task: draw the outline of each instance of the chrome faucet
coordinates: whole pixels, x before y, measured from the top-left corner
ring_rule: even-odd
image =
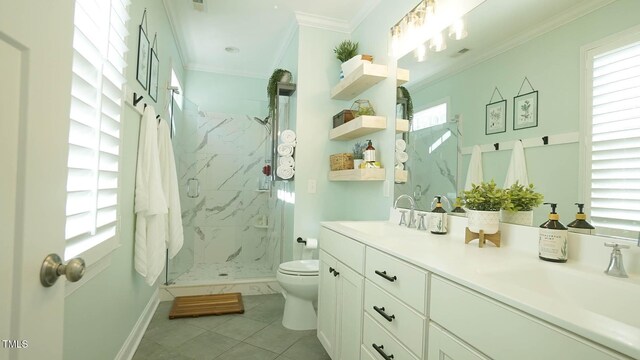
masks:
[[[409,218],[408,222],[406,221],[404,216],[406,212],[407,211],[403,212],[402,211],[401,218],[399,225],[405,225],[405,223],[408,228],[412,228],[415,227],[415,209],[416,205],[415,201],[411,196],[406,194],[401,194],[403,195],[398,196],[395,201],[393,206],[395,210],[397,207],[398,201],[404,198],[408,199],[410,206]]]
[[[626,249],[630,247],[627,245],[622,245],[615,243],[605,243],[604,245],[607,247],[612,247],[613,249],[611,255],[609,264],[607,268],[604,272],[608,275],[623,278],[627,278],[628,276],[624,268],[623,259],[620,249]]]

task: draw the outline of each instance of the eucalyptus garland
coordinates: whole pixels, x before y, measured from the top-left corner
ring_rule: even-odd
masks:
[[[407,115],[408,119],[407,120],[411,121],[413,118],[413,106],[411,96],[409,92],[405,87],[401,86],[397,88],[401,91],[402,95],[402,99],[403,98],[407,100]]]
[[[284,74],[291,73],[287,70],[278,68],[274,71],[269,80],[267,88],[267,92],[269,100],[269,113],[271,116],[275,116],[276,101],[278,96],[277,91],[277,85],[281,80]]]

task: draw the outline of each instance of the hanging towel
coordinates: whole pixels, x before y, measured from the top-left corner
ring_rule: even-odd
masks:
[[[135,233],[135,256],[134,261],[136,271],[141,274],[149,285],[153,284],[161,273],[164,266],[165,248],[165,227],[164,223],[168,210],[162,186],[159,160],[158,147],[157,121],[155,111],[151,106],[147,106],[141,120],[136,174],[135,197],[136,228]]]
[[[473,183],[478,185],[483,181],[482,160],[482,153],[481,149],[479,145],[475,145],[472,150],[472,153],[468,169],[465,186],[464,190],[471,190]]]
[[[529,185],[527,172],[526,167],[526,163],[523,145],[521,141],[515,141],[509,166],[504,186],[505,189],[508,188],[517,182],[521,185],[527,186]]]
[[[170,130],[166,121],[160,121],[158,128],[158,142],[160,166],[161,177],[164,195],[167,202],[168,212],[165,223],[166,237],[166,246],[169,258],[173,258],[182,247],[184,240],[181,211],[178,182],[174,155],[170,135]]]

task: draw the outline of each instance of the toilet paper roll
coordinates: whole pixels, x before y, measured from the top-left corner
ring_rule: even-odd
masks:
[[[307,249],[311,249],[311,250],[319,248],[318,247],[318,240],[315,238],[307,238],[305,248]]]

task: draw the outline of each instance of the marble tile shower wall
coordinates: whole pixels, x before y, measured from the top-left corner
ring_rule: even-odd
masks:
[[[257,191],[270,138],[264,127],[252,120],[250,116],[208,113],[186,110],[183,124],[177,124],[174,142],[182,210],[185,244],[179,255],[171,261],[169,268],[170,278],[175,278],[186,271],[200,274],[195,277],[207,277],[199,280],[215,280],[219,272],[229,272],[229,278],[256,277],[255,269],[272,269],[276,257],[273,253],[278,252],[276,237],[271,235],[274,222],[269,207],[270,193]],[[189,197],[187,184],[196,184],[189,179],[197,179],[200,187],[199,197]],[[258,228],[254,226],[262,215],[270,216],[269,229]],[[254,269],[253,274],[240,274],[245,269]],[[191,190],[191,196],[195,194],[195,185]],[[274,276],[271,272],[261,277]],[[195,280],[193,274],[188,280]]]

